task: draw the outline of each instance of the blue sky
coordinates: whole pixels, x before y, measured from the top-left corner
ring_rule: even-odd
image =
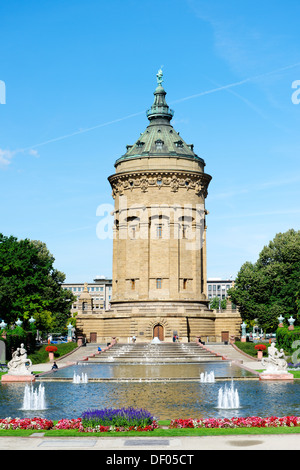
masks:
[[[126,144],[133,144],[149,123],[144,112],[152,105],[158,69],[163,66],[167,102],[175,112],[172,124],[187,143],[193,143],[195,152],[206,160],[206,172],[213,176],[206,203],[209,212],[207,237],[208,277],[234,277],[245,261],[255,262],[262,248],[278,233],[293,228],[299,230],[300,201],[300,104],[294,104],[292,83],[300,79],[299,1],[215,0],[111,0],[107,2],[96,0],[0,1],[0,79],[5,85],[5,103],[0,104],[0,231],[6,235],[43,240],[55,258],[55,266],[65,273],[68,282],[91,282],[97,275],[112,276],[112,239],[100,240],[95,232],[100,218],[95,214],[99,205],[113,203],[108,177],[114,173],[114,161],[126,152]]]

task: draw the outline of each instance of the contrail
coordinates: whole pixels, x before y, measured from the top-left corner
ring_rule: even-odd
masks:
[[[258,75],[247,78],[237,82],[222,86],[206,91],[176,100],[169,104],[173,104],[196,98],[218,92],[228,89],[240,86],[246,83],[260,79],[270,75],[294,68],[300,65],[300,62],[295,64],[288,66],[283,67],[275,70]],[[84,129],[68,134],[45,141],[26,148],[18,150],[18,152],[23,152],[27,151],[55,142],[62,140],[97,129],[103,127],[135,117],[141,115],[145,113],[145,111],[135,113],[114,120],[99,124],[89,128]]]
[[[243,80],[226,85],[215,88],[211,90],[206,91],[176,100],[171,104],[177,103],[191,99],[203,96],[210,94],[228,89],[242,85],[249,82],[254,81],[261,78],[290,69],[294,68],[300,65],[300,61],[299,63],[284,67],[268,72],[262,74],[247,78]]]
[[[55,142],[68,138],[81,134],[91,131],[95,129],[110,125],[139,115],[144,114],[144,110],[143,112],[140,112],[136,113],[104,123],[99,124],[92,127],[73,132],[73,133],[68,134],[45,141],[26,148],[25,149],[21,149],[18,151],[26,151],[31,150],[38,147],[43,146],[47,144]]]

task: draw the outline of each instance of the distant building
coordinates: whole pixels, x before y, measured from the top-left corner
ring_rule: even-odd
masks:
[[[90,296],[92,303],[92,308],[95,313],[100,313],[106,310],[110,310],[110,304],[112,292],[112,281],[111,279],[99,277],[95,279],[93,283],[86,283],[87,290]],[[77,296],[77,300],[72,304],[71,309],[71,313],[74,312],[81,313],[86,307],[86,303],[81,301],[81,297],[85,290],[85,283],[81,282],[77,283],[63,283],[63,289],[72,291],[73,295]]]
[[[207,283],[207,298],[210,299],[217,297],[222,300],[222,299],[226,299],[228,296],[228,290],[233,287],[234,283],[234,280],[230,279],[214,278],[208,278]]]

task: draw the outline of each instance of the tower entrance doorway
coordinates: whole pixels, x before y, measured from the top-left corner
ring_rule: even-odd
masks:
[[[164,327],[160,324],[156,324],[153,329],[153,338],[157,337],[160,341],[164,341]]]

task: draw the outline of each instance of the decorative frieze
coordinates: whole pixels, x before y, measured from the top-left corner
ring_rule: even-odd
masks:
[[[133,191],[134,189],[138,189],[145,194],[150,188],[159,190],[164,187],[168,187],[171,192],[178,192],[180,188],[184,189],[187,191],[195,191],[196,195],[199,196],[207,197],[207,190],[211,177],[207,174],[177,171],[168,171],[160,172],[147,171],[143,172],[140,172],[116,174],[110,177],[109,180],[112,187],[112,196],[115,200],[116,195],[123,195],[126,190]]]

